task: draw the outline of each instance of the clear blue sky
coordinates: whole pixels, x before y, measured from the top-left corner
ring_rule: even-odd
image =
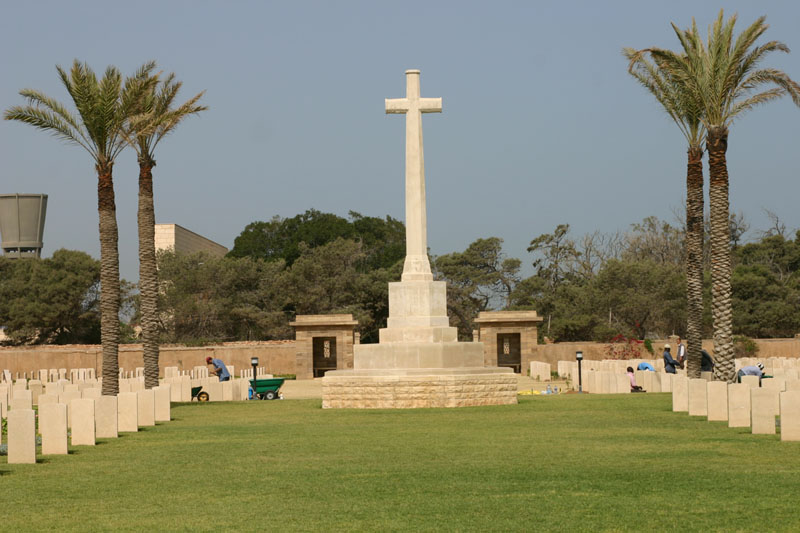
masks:
[[[532,238],[568,222],[576,236],[596,229],[611,233],[651,215],[673,221],[685,198],[685,141],[657,104],[627,73],[621,47],[678,47],[669,22],[686,27],[694,16],[704,29],[724,6],[727,15],[738,11],[741,28],[765,13],[770,27],[766,38],[781,40],[796,51],[771,57],[769,64],[800,80],[800,2],[594,1],[465,2],[291,1],[276,2],[216,1],[22,1],[0,0],[0,109],[22,103],[18,90],[32,86],[66,103],[69,98],[57,79],[55,65],[69,66],[75,57],[101,72],[111,63],[127,74],[149,58],[184,81],[183,100],[204,89],[209,112],[189,120],[159,146],[154,174],[157,223],[177,223],[229,247],[247,223],[277,215],[289,217],[312,208],[345,216],[350,209],[366,215],[403,217],[404,118],[384,113],[384,98],[404,97],[404,70],[420,68],[422,97],[443,97],[444,113],[424,115],[429,245],[435,255],[461,250],[478,237],[503,237],[507,254],[530,262],[526,248]],[[45,233],[45,256],[64,246],[99,256],[95,173],[88,154],[22,124],[2,120],[0,124],[0,192],[48,193],[49,201]],[[756,110],[733,125],[728,151],[732,211],[742,211],[755,230],[769,226],[763,208],[777,213],[790,228],[800,227],[800,111],[787,99]],[[138,278],[136,229],[137,167],[133,152],[127,151],[114,166],[122,276],[134,281]]]

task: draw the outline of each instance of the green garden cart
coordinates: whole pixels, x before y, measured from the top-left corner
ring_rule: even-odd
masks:
[[[251,388],[253,392],[253,398],[257,398],[263,400],[272,400],[283,397],[279,392],[286,379],[284,378],[270,378],[268,379],[262,379],[250,380]]]

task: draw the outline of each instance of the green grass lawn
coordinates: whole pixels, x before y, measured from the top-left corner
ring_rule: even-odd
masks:
[[[69,456],[40,456],[38,465],[9,465],[0,457],[0,531],[58,530],[437,531],[537,531],[800,530],[797,496],[800,491],[800,443],[781,443],[778,436],[762,436],[672,411],[670,394],[637,395],[576,395],[520,397],[520,405],[476,408],[408,410],[322,410],[318,400],[173,405],[173,421],[89,447],[72,447]]]

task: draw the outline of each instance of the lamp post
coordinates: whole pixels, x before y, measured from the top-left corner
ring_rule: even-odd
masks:
[[[582,380],[581,363],[583,358],[583,354],[582,351],[576,351],[576,359],[578,363],[578,369],[579,389],[578,393],[582,393]]]
[[[259,361],[259,357],[251,357],[251,364],[253,368],[253,373],[252,388],[253,396],[255,395],[256,385],[257,369]]]

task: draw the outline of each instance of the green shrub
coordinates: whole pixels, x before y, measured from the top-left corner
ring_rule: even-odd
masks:
[[[652,340],[646,338],[644,341],[644,346],[647,351],[651,354],[654,354],[654,350],[652,344]]]
[[[758,353],[759,348],[755,341],[748,337],[740,335],[736,335],[732,338],[734,345],[734,358],[749,357],[753,357]]]

